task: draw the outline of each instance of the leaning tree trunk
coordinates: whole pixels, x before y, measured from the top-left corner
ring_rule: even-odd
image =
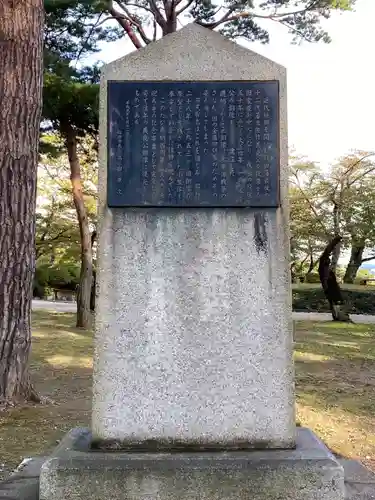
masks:
[[[340,214],[339,205],[334,201],[333,214],[333,221],[334,237],[339,242],[333,247],[332,251],[332,255],[330,263],[330,267],[334,274],[336,271],[341,250],[341,237],[339,236],[340,226]]]
[[[362,264],[363,254],[365,246],[363,245],[358,245],[352,244],[350,259],[346,269],[343,281],[348,284],[352,284],[356,277],[358,270]]]
[[[42,0],[25,0],[16,2],[7,0],[0,0],[0,7],[0,403],[5,404],[37,398],[29,379],[28,363],[31,341],[30,315],[33,277],[35,266],[35,213],[39,132],[42,96],[42,34],[44,13]]]
[[[83,196],[81,175],[80,172],[80,164],[77,152],[77,140],[73,129],[69,127],[66,133],[68,154],[71,172],[71,179],[73,198],[79,224],[81,245],[81,265],[80,280],[77,297],[77,327],[88,328],[90,325],[90,319],[91,315],[90,308],[93,266],[92,261],[92,250],[91,237],[88,218]]]
[[[340,287],[337,281],[335,273],[332,269],[330,256],[334,252],[335,248],[342,240],[341,236],[335,236],[331,242],[326,247],[319,259],[319,275],[323,290],[329,303],[332,315],[334,321],[342,321],[349,322],[350,320],[349,316],[344,309],[344,301],[342,296]]]

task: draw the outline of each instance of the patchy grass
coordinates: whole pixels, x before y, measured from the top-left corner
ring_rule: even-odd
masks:
[[[364,292],[375,292],[375,282],[371,282],[365,285],[340,283],[340,288],[343,290],[355,291]],[[302,290],[317,289],[321,289],[321,283],[293,283],[292,286],[293,290]]]
[[[33,339],[31,363],[31,375],[39,394],[52,399],[54,403],[16,408],[0,414],[0,477],[15,468],[24,457],[46,453],[54,447],[62,436],[74,426],[89,426],[91,399],[92,350],[92,333],[81,330],[74,327],[75,318],[74,314],[54,313],[36,310],[33,314]]]
[[[296,364],[297,411],[300,423],[313,429],[336,454],[360,459],[375,470],[375,325],[324,323],[297,322],[296,329],[295,360]]]
[[[341,455],[360,459],[375,470],[375,325],[349,325],[330,322],[325,323],[297,322],[296,327],[295,359],[296,363],[297,410],[299,423],[314,429],[333,451]],[[74,328],[74,314],[68,314],[37,311],[33,313],[33,349],[31,363],[32,376],[39,393],[52,399],[53,403],[13,409],[0,414],[0,476],[13,469],[26,456],[47,453],[56,446],[57,441],[72,427],[90,425],[92,356],[92,333]]]

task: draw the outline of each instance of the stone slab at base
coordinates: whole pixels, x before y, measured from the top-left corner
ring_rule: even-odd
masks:
[[[98,452],[90,451],[91,433],[86,429],[73,429],[62,441],[52,457],[42,466],[40,480],[40,500],[191,500],[344,500],[344,471],[332,454],[310,430],[300,428],[297,432],[297,446],[295,450],[277,450],[181,453]]]

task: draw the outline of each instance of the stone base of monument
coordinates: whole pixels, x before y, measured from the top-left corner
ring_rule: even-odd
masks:
[[[50,459],[42,467],[40,479],[40,500],[47,500],[145,500],[251,500],[344,500],[344,470],[331,453],[311,431],[301,428],[297,434],[297,445],[295,450],[273,450],[161,453],[118,451],[106,452],[90,451],[91,433],[85,429],[75,429],[66,436]]]

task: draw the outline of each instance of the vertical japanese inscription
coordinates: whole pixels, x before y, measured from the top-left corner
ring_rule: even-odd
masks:
[[[167,104],[165,96],[160,96],[159,131],[159,160],[158,158],[159,169],[158,174],[159,172],[160,193],[160,197],[161,203],[165,203],[166,195],[166,186],[167,178],[166,180],[167,171],[166,167],[167,143]]]
[[[185,179],[186,201],[191,202],[193,198],[193,131],[192,127],[193,123],[192,100],[192,91],[187,89],[185,97],[185,112],[184,117],[186,145],[185,152],[185,159],[186,163],[185,174]]]
[[[141,111],[142,135],[142,154],[141,175],[142,197],[142,203],[147,199],[147,195],[149,184],[149,149],[150,141],[149,118],[149,112],[148,101],[149,91],[146,89],[141,92],[141,100],[142,104]]]
[[[109,82],[109,149],[108,198],[110,206],[232,206],[277,207],[279,186],[278,101],[278,82]]]
[[[227,99],[227,93],[225,89],[224,89],[219,92],[219,118],[218,127],[219,161],[221,177],[220,181],[221,189],[220,196],[221,200],[225,200],[227,196],[228,192],[228,178],[233,175],[233,171],[231,170],[228,171],[227,160],[227,153],[228,135],[226,127]]]
[[[174,147],[175,107],[175,91],[171,89],[168,93],[168,130],[167,134],[168,148],[168,162],[167,166],[168,184],[168,202],[172,203],[174,196],[174,187],[176,172],[174,165],[175,154]]]
[[[182,163],[183,159],[182,157],[184,150],[183,144],[184,140],[184,118],[183,114],[184,92],[178,88],[177,93],[177,115],[176,120],[177,124],[176,133],[175,149],[176,159],[176,170],[177,178],[176,185],[177,203],[179,204],[183,203],[184,199],[185,169],[182,168]]]
[[[194,101],[194,116],[195,120],[194,125],[195,125],[194,144],[194,159],[195,163],[193,180],[194,186],[194,198],[196,203],[200,203],[201,197],[200,191],[201,187],[200,181],[201,177],[201,143],[200,139],[201,131],[201,97],[196,97]]]
[[[158,90],[151,90],[151,149],[151,189],[154,196],[158,195],[159,189],[157,175],[157,168],[158,158],[157,158],[158,140],[159,125],[157,117]],[[159,158],[160,156],[160,150],[159,152]]]

